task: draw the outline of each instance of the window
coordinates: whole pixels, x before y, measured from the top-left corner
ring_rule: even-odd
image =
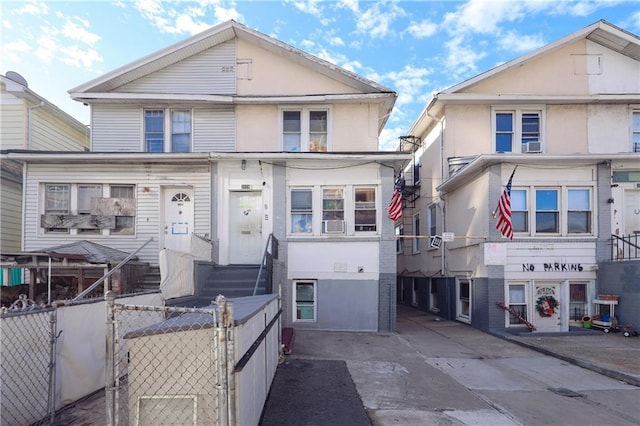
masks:
[[[164,114],[163,110],[145,110],[145,144],[147,152],[163,152],[164,148]]]
[[[434,205],[429,206],[428,211],[429,217],[428,215],[429,236],[432,237],[436,235],[437,235],[437,224],[436,220],[437,216],[436,217],[437,212],[435,203]]]
[[[294,110],[282,110],[282,143],[283,151],[292,152],[324,152],[328,151],[329,137],[328,127],[329,109],[298,109]]]
[[[169,110],[157,109],[155,110],[144,110],[144,116],[145,148],[147,152],[191,152],[191,137],[192,131],[191,114],[191,110]],[[171,135],[170,145],[166,145],[165,137],[165,133]],[[166,114],[171,117],[170,123],[166,123],[164,118]]]
[[[323,214],[322,218],[324,226],[323,233],[340,233],[344,232],[344,190],[341,188],[323,188]]]
[[[632,152],[640,152],[640,111],[633,111],[632,116]]]
[[[568,233],[591,233],[591,224],[590,191],[587,189],[568,189],[568,208],[567,219]]]
[[[295,321],[306,322],[314,322],[316,319],[316,281],[294,281],[295,317]]]
[[[493,121],[495,140],[495,152],[540,152],[542,139],[542,110],[525,110],[516,109],[512,110],[494,110]]]
[[[47,184],[45,187],[45,203],[44,214],[69,214],[70,210],[70,184]],[[68,232],[68,228],[46,228],[45,231],[53,233]]]
[[[558,199],[558,190],[552,189],[536,189],[536,233],[559,233],[559,222]]]
[[[171,152],[181,153],[190,152],[191,150],[191,112],[188,110],[175,110],[171,112],[172,121],[171,125],[172,145]]]
[[[419,303],[419,283],[418,278],[412,278],[412,294],[411,305],[415,307],[417,307]]]
[[[312,218],[313,214],[312,205],[312,189],[291,189],[291,233],[312,233]]]
[[[511,189],[512,224],[513,232],[528,232],[528,217],[527,194],[527,190],[521,190]]]
[[[458,298],[457,311],[457,319],[470,320],[471,308],[471,300],[470,296],[471,292],[471,281],[467,279],[461,279],[458,281],[457,294]]]
[[[395,226],[396,244],[396,253],[399,254],[403,253],[404,240],[405,239],[400,236],[404,235],[404,231],[403,224],[399,224]]]
[[[77,209],[78,215],[91,215],[91,202],[92,198],[102,198],[102,185],[96,184],[78,184]],[[100,229],[79,227],[77,232],[85,234],[97,234],[101,233]]]
[[[527,307],[525,293],[525,284],[510,284],[508,287],[508,293],[509,307],[513,309],[519,316],[519,317],[511,313],[507,313],[509,317],[509,325],[520,325],[525,323],[521,319],[527,320]]]
[[[588,314],[587,301],[587,283],[569,283],[570,292],[569,313],[569,319],[572,321],[580,321],[584,316]]]
[[[435,312],[439,312],[438,295],[438,289],[437,282],[435,279],[431,279],[430,282],[430,291],[429,306],[430,310]]]
[[[414,236],[412,242],[413,240],[413,253],[416,254],[420,252],[420,218],[419,214],[417,214],[413,216],[413,228]]]
[[[357,232],[376,231],[376,211],[375,188],[355,188],[354,192],[355,196],[355,217],[354,221],[355,225],[355,231]]]
[[[116,215],[115,219],[116,225],[115,229],[111,230],[111,234],[134,234],[134,222],[135,216]],[[110,185],[110,198],[130,199],[134,199],[134,185]]]

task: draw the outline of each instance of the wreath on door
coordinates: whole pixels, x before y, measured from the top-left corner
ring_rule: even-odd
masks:
[[[559,305],[558,301],[554,297],[550,295],[544,295],[546,296],[541,296],[537,299],[536,306],[537,311],[541,317],[551,317],[555,312]]]

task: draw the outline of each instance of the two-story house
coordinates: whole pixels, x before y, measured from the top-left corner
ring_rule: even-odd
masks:
[[[402,140],[404,149],[415,155],[405,174],[405,212],[403,221],[396,224],[396,234],[405,234],[397,246],[399,301],[485,330],[532,329],[539,331],[568,331],[570,325],[581,325],[583,317],[606,313],[596,310],[599,294],[614,294],[620,297],[614,313],[622,322],[640,324],[640,290],[637,285],[640,267],[637,237],[640,229],[640,38],[602,20],[561,39],[436,94]],[[508,215],[500,216],[500,201],[511,204]],[[509,197],[502,197],[509,183]]]
[[[28,164],[25,214],[25,249],[33,250],[75,240],[88,240],[127,252],[139,250],[138,259],[157,265],[160,250],[189,251],[193,233],[212,240],[211,258],[218,265],[259,265],[272,235],[278,240],[278,267],[275,286],[283,296],[284,325],[320,329],[386,331],[395,328],[395,270],[393,223],[385,215],[394,187],[394,178],[411,157],[407,153],[378,151],[378,137],[396,100],[395,92],[233,21],[229,21],[115,70],[70,90],[71,98],[91,106],[91,148],[89,153],[11,154]]]
[[[6,76],[0,75],[0,147],[1,151],[12,150],[57,151],[84,151],[89,149],[89,131],[87,127],[30,89],[26,80],[18,73],[9,71]],[[2,198],[0,205],[0,253],[17,253],[22,249],[23,163],[3,158],[0,161],[0,191]],[[9,285],[23,282],[22,271],[17,268],[2,268],[0,275],[0,284]]]

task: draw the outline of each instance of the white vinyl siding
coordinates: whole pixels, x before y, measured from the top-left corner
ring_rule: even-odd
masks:
[[[194,109],[194,116],[193,143],[193,152],[234,152],[236,148],[235,139],[235,115],[233,110],[210,110]]]
[[[235,74],[236,64],[235,41],[228,41],[191,57],[185,59],[166,68],[150,74],[117,88],[115,92],[136,93],[195,94],[218,94],[225,95],[234,94],[236,90],[236,81]]]
[[[144,110],[137,106],[109,105],[99,105],[94,105],[93,116],[93,133],[92,151],[99,152],[141,152],[145,151],[143,134]],[[193,152],[209,152],[213,151],[226,152],[235,152],[235,115],[232,109],[196,109],[193,112],[193,125],[192,134]]]
[[[0,107],[0,139],[2,143],[2,149],[26,149],[26,117],[25,106],[22,104],[15,104],[7,105],[3,103]],[[4,97],[8,95],[3,95]]]
[[[3,178],[1,187],[2,200],[0,208],[0,248],[2,252],[20,251],[21,247],[21,218],[22,207],[21,203],[22,195],[22,184],[4,179]]]
[[[179,165],[156,165],[147,167],[133,163],[127,166],[127,172],[122,174],[122,165],[74,165],[72,169],[34,164],[29,165],[29,173],[25,217],[25,250],[35,250],[64,244],[85,239],[130,253],[136,250],[150,238],[154,238],[137,256],[142,261],[157,265],[159,248],[160,217],[163,207],[160,195],[162,185],[173,185],[178,181],[194,187],[194,232],[200,235],[210,233],[211,196],[209,166],[205,165],[192,165],[187,168]],[[79,184],[77,183],[112,185],[136,185],[136,215],[134,235],[75,235],[46,233],[39,227],[41,210],[43,200],[41,184],[50,182]]]
[[[43,107],[39,107],[32,110],[31,119],[31,144],[30,149],[36,150],[53,151],[83,151],[89,148],[89,133],[88,128],[73,126],[48,111]]]
[[[140,107],[136,106],[114,105],[106,105],[94,104],[92,112],[92,151],[97,152],[139,152],[143,151],[142,142],[143,122],[142,111]]]

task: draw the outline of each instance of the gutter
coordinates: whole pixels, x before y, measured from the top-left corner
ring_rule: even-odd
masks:
[[[40,103],[32,106],[28,107],[28,115],[27,119],[28,125],[27,133],[28,131],[27,138],[27,144],[26,148],[28,149],[32,149],[32,111],[37,108],[44,107],[46,102],[42,101]]]

